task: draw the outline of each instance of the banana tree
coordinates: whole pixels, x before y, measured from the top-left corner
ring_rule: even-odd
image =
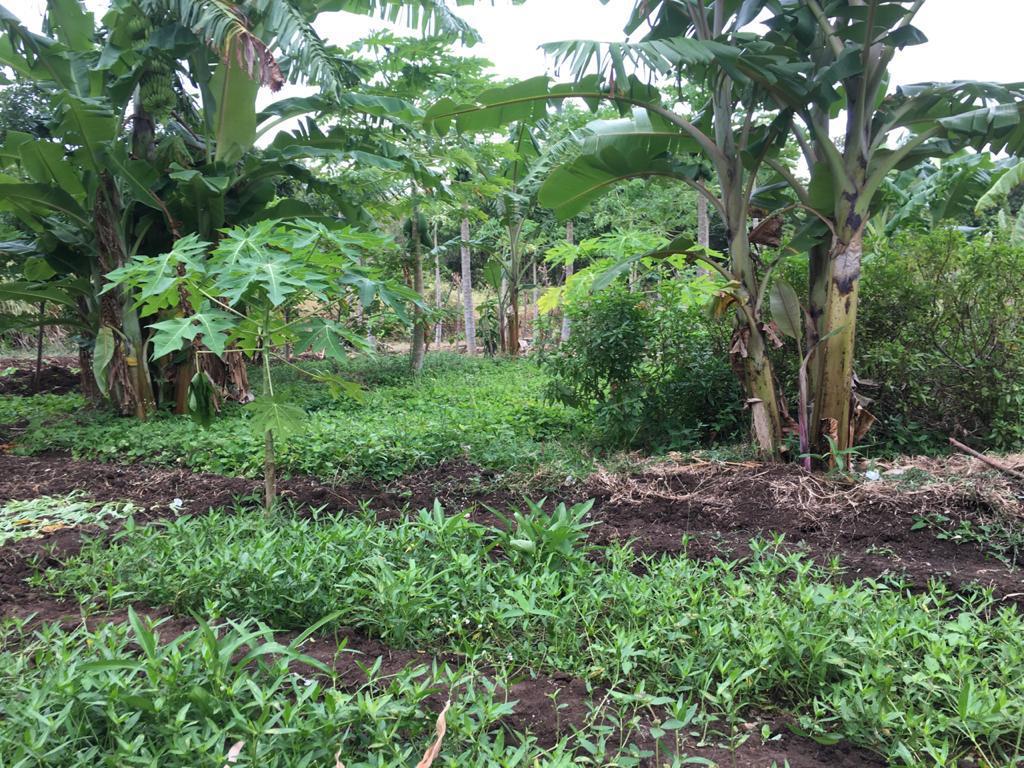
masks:
[[[701,30],[738,6],[723,0],[682,0],[678,2],[637,3],[632,24],[650,24],[650,38],[672,48],[686,48],[691,59],[711,60],[726,77],[767,94],[778,110],[794,114],[793,131],[811,171],[811,184],[804,184],[780,162],[772,166],[794,190],[802,206],[827,219],[809,259],[811,342],[821,341],[812,370],[814,396],[812,426],[815,445],[824,450],[828,441],[844,456],[872,417],[861,409],[852,389],[857,303],[863,239],[876,195],[891,172],[911,167],[926,158],[949,157],[964,147],[1015,151],[1022,140],[1020,87],[985,83],[926,84],[889,91],[889,66],[897,50],[926,41],[924,35],[911,24],[924,0],[796,0],[790,3],[750,0],[739,8],[741,27],[768,11],[768,35],[740,35],[729,39],[708,39]],[[831,117],[841,114],[846,127],[841,136],[830,135]],[[681,29],[678,16],[684,8],[693,25]]]
[[[560,219],[569,219],[621,181],[637,178],[669,178],[685,184],[705,197],[726,223],[730,243],[727,263],[683,237],[673,248],[701,261],[724,276],[729,287],[725,301],[733,308],[736,319],[733,352],[743,379],[752,416],[752,429],[759,449],[766,458],[778,458],[782,445],[782,420],[768,348],[775,341],[764,315],[766,284],[756,270],[748,224],[759,171],[784,140],[790,128],[788,111],[768,120],[759,111],[761,92],[737,87],[729,78],[720,78],[710,69],[705,73],[715,96],[708,111],[691,114],[665,106],[657,89],[624,72],[627,60],[645,62],[661,71],[677,72],[691,58],[685,45],[677,50],[659,39],[656,43],[630,44],[562,43],[548,50],[571,65],[575,82],[553,86],[543,77],[485,93],[469,103],[440,102],[428,111],[427,119],[443,131],[453,123],[461,130],[484,131],[511,120],[542,121],[548,104],[578,97],[594,105],[605,99],[620,105],[629,116],[616,120],[594,121],[578,136],[577,156],[548,173],[537,197],[541,205],[552,208]],[[735,35],[739,19],[725,16],[705,31],[710,37]],[[596,61],[607,62],[611,70],[595,74],[588,72]],[[705,182],[709,166],[715,171],[719,192]],[[658,59],[670,53],[675,57],[671,66]]]

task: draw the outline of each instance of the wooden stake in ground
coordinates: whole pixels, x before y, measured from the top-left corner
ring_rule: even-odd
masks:
[[[949,441],[950,445],[962,452],[976,458],[995,469],[1018,479],[1024,480],[1024,472],[1017,470],[985,455],[969,447],[950,436]]]

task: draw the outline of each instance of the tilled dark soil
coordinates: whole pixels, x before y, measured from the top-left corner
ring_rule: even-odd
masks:
[[[759,466],[679,465],[671,473],[623,480],[595,478],[545,494],[538,490],[533,498],[547,495],[550,503],[594,499],[590,540],[598,544],[629,540],[638,551],[655,554],[682,552],[698,558],[746,556],[751,538],[784,533],[787,543],[822,563],[838,557],[850,578],[903,574],[911,585],[923,586],[936,577],[958,591],[974,583],[992,588],[998,598],[1024,605],[1024,571],[1008,567],[972,543],[940,539],[931,528],[913,529],[918,516],[941,510],[966,520],[990,514],[985,501],[968,491],[940,488],[934,492],[903,492],[890,487],[871,492],[827,480],[810,478],[794,466]],[[168,504],[179,497],[186,512],[200,513],[212,507],[229,507],[238,498],[258,499],[262,485],[256,480],[190,472],[186,469],[76,461],[55,454],[27,458],[0,454],[0,501],[63,494],[78,490],[99,501],[128,500],[147,510],[136,518],[143,522],[175,514]],[[436,497],[451,514],[467,509],[477,522],[498,524],[488,507],[502,512],[523,506],[524,496],[502,487],[498,474],[460,461],[428,468],[389,484],[332,485],[305,476],[282,481],[282,496],[293,501],[300,510],[349,511],[367,503],[383,521],[433,504]],[[35,567],[53,567],[79,549],[80,530],[64,530],[42,539],[26,541],[0,548],[0,607],[27,598],[23,581]],[[809,495],[811,503],[798,501],[801,494]]]
[[[73,358],[61,357],[57,358],[47,357],[44,361],[37,387],[35,375],[34,361],[10,358],[0,358],[0,369],[17,368],[14,372],[0,378],[0,395],[17,395],[24,396],[38,394],[63,394],[79,391],[79,375],[71,368],[78,363]]]

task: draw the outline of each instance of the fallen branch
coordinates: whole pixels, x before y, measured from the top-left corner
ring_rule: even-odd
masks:
[[[976,458],[993,468],[1006,474],[1024,481],[1024,472],[1014,469],[971,448],[960,442],[954,438],[950,437],[948,442],[958,450]]]

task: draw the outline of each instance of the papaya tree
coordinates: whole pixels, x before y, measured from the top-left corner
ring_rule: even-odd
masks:
[[[368,350],[368,341],[343,324],[303,308],[355,301],[368,308],[377,299],[408,321],[405,305],[419,300],[403,286],[389,283],[361,265],[361,255],[395,246],[386,236],[304,220],[288,223],[266,220],[252,226],[226,229],[215,244],[192,234],[177,240],[172,250],[158,257],[139,255],[108,275],[107,292],[125,290],[133,306],[147,315],[178,306],[184,296],[190,312],[152,324],[154,359],[172,353],[223,357],[233,348],[259,357],[263,382],[262,393],[247,407],[254,427],[264,438],[265,507],[270,511],[277,499],[275,439],[299,430],[306,413],[274,392],[272,360],[289,364],[277,350],[289,344],[300,352],[311,351],[343,363],[351,350]],[[189,391],[193,418],[207,425],[218,409],[216,388],[201,362],[194,360]],[[337,394],[359,397],[359,386],[330,373],[302,368],[296,369],[331,387]]]

